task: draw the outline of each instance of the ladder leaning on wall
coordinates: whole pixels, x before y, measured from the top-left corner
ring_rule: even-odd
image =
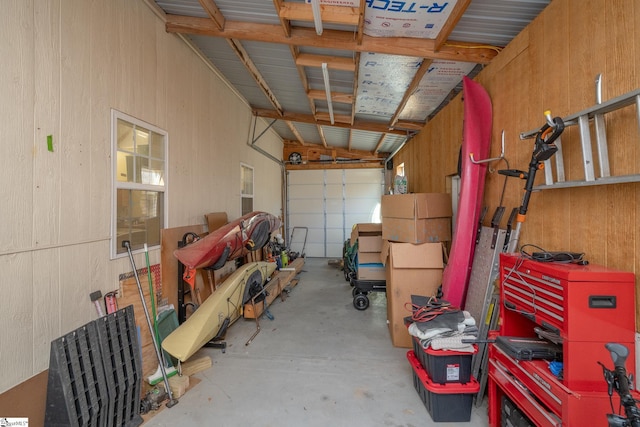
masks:
[[[581,144],[584,175],[582,180],[566,181],[561,141],[559,137],[554,144],[559,148],[554,157],[555,167],[555,179],[551,164],[552,158],[544,161],[545,184],[535,186],[533,190],[544,190],[548,189],[636,182],[640,182],[640,174],[618,175],[611,175],[605,121],[605,115],[611,112],[616,111],[634,104],[636,109],[636,119],[640,127],[640,88],[600,104],[600,76],[595,80],[598,104],[562,119],[566,127],[577,125],[579,129]],[[595,148],[598,158],[599,170],[597,176],[594,166],[594,147],[592,143],[590,124],[593,120],[595,135]],[[527,139],[535,137],[538,129],[532,131],[520,133],[520,139]]]

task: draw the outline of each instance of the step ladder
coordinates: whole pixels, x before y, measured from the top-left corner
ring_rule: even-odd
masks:
[[[640,174],[622,175],[612,176],[609,163],[609,156],[605,123],[605,115],[609,113],[635,104],[637,121],[640,127],[640,88],[603,103],[599,103],[600,95],[600,79],[598,76],[596,85],[598,104],[562,119],[566,128],[570,126],[579,126],[584,172],[584,179],[568,181],[566,179],[562,149],[561,138],[557,139],[555,143],[558,149],[554,157],[545,161],[544,166],[545,184],[536,186],[532,189],[538,190],[623,183],[640,182]],[[598,156],[599,172],[597,176],[594,165],[594,149],[592,142],[590,123],[594,123],[595,137],[595,150]],[[539,129],[519,134],[521,140],[532,138],[538,133]],[[553,159],[555,163],[555,180],[551,163]]]

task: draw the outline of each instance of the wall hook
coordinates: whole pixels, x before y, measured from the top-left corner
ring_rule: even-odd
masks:
[[[469,155],[470,159],[473,164],[480,164],[487,163],[499,160],[502,160],[504,157],[504,144],[505,140],[504,136],[505,134],[504,130],[502,130],[501,139],[501,153],[499,157],[492,158],[480,160],[476,160],[474,159],[474,155],[473,153],[469,153]]]

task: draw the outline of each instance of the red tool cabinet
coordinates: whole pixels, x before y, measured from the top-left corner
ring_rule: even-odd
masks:
[[[501,426],[501,399],[504,394],[531,420],[538,426],[571,426],[606,425],[606,414],[611,412],[607,388],[599,361],[612,369],[613,365],[609,352],[603,346],[610,341],[628,346],[627,371],[635,375],[635,277],[633,273],[617,271],[600,266],[536,262],[515,254],[502,254],[500,262],[501,325],[500,336],[536,337],[535,326],[560,334],[563,342],[563,380],[559,379],[549,371],[549,362],[543,360],[521,361],[512,357],[495,345],[489,345],[489,419],[491,427]],[[614,407],[619,400],[614,396]]]

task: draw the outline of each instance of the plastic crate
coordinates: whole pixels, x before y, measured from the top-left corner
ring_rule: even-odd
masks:
[[[413,350],[407,351],[407,358],[413,369],[413,378],[414,386],[434,422],[470,422],[473,398],[478,392],[480,388],[479,383],[472,377],[468,383],[463,385],[458,383],[437,384],[431,381],[426,372],[420,363]]]
[[[423,348],[418,337],[413,337],[413,351],[430,378],[432,382],[440,384],[453,383],[458,383],[467,384],[471,379],[471,371],[473,355],[478,351],[477,345],[473,345],[474,349],[473,353],[448,350],[435,350],[431,348]]]

